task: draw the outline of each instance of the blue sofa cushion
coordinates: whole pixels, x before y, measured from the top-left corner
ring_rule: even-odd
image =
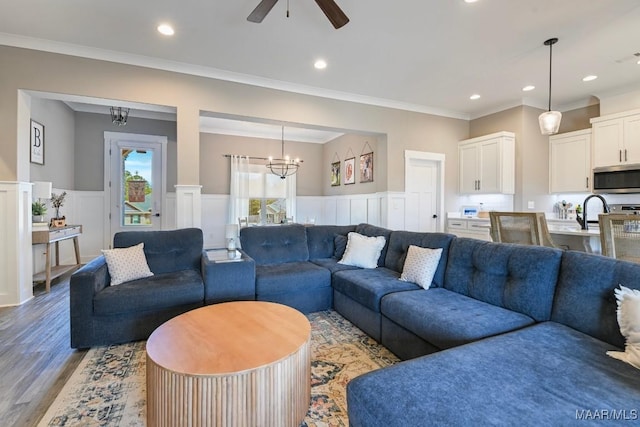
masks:
[[[203,237],[202,230],[197,228],[188,228],[184,229],[155,231],[130,231],[115,233],[114,238],[114,248],[121,248],[133,246],[144,241],[144,251],[149,267],[154,274],[158,274],[188,269],[200,271],[201,267],[201,259],[203,251]]]
[[[528,426],[557,425],[601,425],[603,419],[579,420],[587,411],[608,410],[625,411],[629,418],[637,410],[640,399],[640,376],[635,368],[605,355],[611,345],[557,323],[547,322],[537,325],[408,361],[363,375],[352,380],[347,387],[347,401],[350,425],[356,427],[439,425],[455,426],[510,425]],[[625,422],[611,420],[610,424],[621,425]]]
[[[193,270],[184,270],[175,272],[157,274],[153,276],[124,283],[117,286],[109,286],[95,294],[93,301],[94,313],[101,316],[160,310],[168,308],[173,308],[182,305],[197,303],[203,304],[204,298],[204,287],[201,273]],[[86,304],[92,304],[88,300]]]
[[[454,236],[450,234],[440,233],[428,233],[401,231],[393,231],[390,236],[387,254],[385,260],[385,267],[402,273],[408,249],[410,245],[433,249],[442,248],[442,254],[431,287],[442,287],[444,282],[444,276],[448,255],[449,248]]]
[[[347,245],[348,241],[348,237],[343,235],[335,235],[334,240],[334,251],[333,258],[340,260],[342,259],[346,250]]]
[[[380,256],[378,260],[378,266],[384,266],[390,238],[392,231],[388,229],[371,225],[366,223],[362,223],[357,226],[355,232],[365,236],[371,237],[384,236],[386,241],[385,245],[382,250]]]
[[[307,244],[307,233],[304,225],[295,224],[291,225],[249,227],[242,228],[240,232],[241,245],[243,249],[250,257],[254,259],[257,265],[277,264],[309,260],[309,250]]]
[[[380,312],[380,300],[386,295],[393,292],[422,289],[417,285],[412,283],[399,280],[400,273],[383,267],[372,269],[343,270],[334,273],[332,283],[334,290],[343,294],[374,312]]]
[[[257,299],[264,295],[285,293],[303,290],[311,290],[321,288],[327,288],[331,286],[331,274],[328,270],[310,262],[302,261],[304,262],[293,262],[278,264],[273,264],[256,266],[256,293]]]
[[[547,247],[519,245],[489,242],[465,238],[456,238],[450,246],[444,285],[446,289],[501,307],[522,313],[538,321],[549,320],[562,254],[561,250]]]
[[[309,259],[320,259],[334,257],[335,247],[335,242],[334,240],[337,235],[346,237],[348,233],[355,230],[355,226],[351,225],[345,226],[321,225],[317,226],[310,226],[306,227],[307,239],[309,254]]]
[[[328,269],[332,274],[338,271],[349,270],[359,270],[359,267],[352,266],[338,263],[338,259],[331,257],[333,258],[313,259],[309,261],[313,263],[324,268]]]
[[[620,284],[633,289],[640,289],[640,264],[623,261],[618,261],[612,258],[591,255],[586,253],[574,251],[566,251],[563,255],[551,320],[555,321],[566,325],[619,347],[624,347],[624,338],[620,333],[616,316],[617,304],[614,291]]]
[[[534,320],[526,315],[499,307],[441,288],[392,293],[382,298],[381,311],[384,316],[440,349],[445,349],[457,346],[495,335],[519,329],[533,324]]]

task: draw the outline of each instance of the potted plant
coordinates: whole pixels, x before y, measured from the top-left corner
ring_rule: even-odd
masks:
[[[41,223],[39,222],[44,222],[44,216],[46,215],[47,209],[47,208],[45,203],[38,200],[39,201],[34,201],[32,204],[32,222]]]
[[[52,205],[55,209],[55,217],[51,221],[51,227],[62,227],[66,225],[66,220],[65,216],[60,216],[60,209],[63,205],[66,194],[66,191],[58,195],[59,194],[52,193],[51,201]]]

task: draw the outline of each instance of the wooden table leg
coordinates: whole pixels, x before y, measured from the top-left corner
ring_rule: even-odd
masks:
[[[46,243],[46,252],[45,250],[46,265],[45,269],[46,273],[46,281],[45,279],[46,292],[50,292],[51,278],[51,263],[50,248],[51,244],[50,243]]]
[[[77,236],[73,238],[73,240],[74,248],[76,260],[76,264],[81,264],[78,238]]]

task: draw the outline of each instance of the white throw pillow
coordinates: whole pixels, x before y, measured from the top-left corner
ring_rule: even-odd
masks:
[[[348,265],[371,269],[378,267],[378,262],[381,252],[385,245],[386,241],[384,236],[371,237],[365,236],[355,232],[349,232],[347,244],[345,252],[342,258],[338,263]]]
[[[154,276],[148,265],[143,249],[145,243],[140,244],[126,248],[119,248],[107,250],[101,250],[104,256],[106,261],[109,273],[111,277],[111,287],[129,281],[145,277]]]
[[[640,290],[631,289],[620,285],[620,289],[616,289],[615,293],[617,301],[617,318],[621,333],[625,338],[625,352],[612,351],[608,351],[607,355],[625,362],[639,369],[640,369]]]
[[[399,280],[415,283],[428,290],[431,284],[440,260],[442,252],[442,248],[435,249],[419,247],[411,244],[408,249],[406,258],[401,276]]]

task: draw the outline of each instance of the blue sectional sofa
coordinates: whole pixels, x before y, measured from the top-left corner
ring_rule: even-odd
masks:
[[[71,281],[72,346],[86,346],[144,338],[163,320],[195,306],[236,299],[255,299],[288,304],[306,313],[332,308],[403,359],[401,363],[354,378],[346,387],[350,425],[356,427],[427,425],[586,425],[640,420],[640,370],[606,355],[606,351],[623,349],[625,343],[618,326],[614,290],[620,285],[640,290],[640,265],[595,255],[552,248],[486,242],[447,234],[394,231],[365,224],[354,226],[293,225],[242,228],[240,236],[245,262],[211,265],[202,252],[202,231],[193,229],[116,237],[116,246],[129,246],[143,240],[150,242],[144,248],[155,276],[110,289],[108,272],[101,256],[73,274]],[[429,290],[400,279],[410,245],[443,250]],[[364,269],[340,263],[350,232],[386,239],[375,269]],[[184,258],[174,253],[186,250]]]
[[[304,310],[329,308],[328,288],[333,290],[333,308],[405,361],[394,366],[365,374],[351,381],[346,389],[351,427],[426,425],[567,425],[640,420],[640,370],[606,355],[606,351],[623,349],[625,343],[617,325],[614,289],[621,284],[633,289],[640,289],[640,265],[589,254],[542,247],[503,244],[456,237],[447,234],[394,231],[363,224],[354,227],[298,226],[246,228],[241,231],[242,248],[250,257],[256,256],[256,283],[264,286],[255,296],[288,304],[287,293],[297,294],[295,306]],[[369,236],[385,236],[386,242],[376,269],[365,269],[339,264],[341,246],[350,230]],[[444,249],[429,290],[399,279],[409,245]],[[330,272],[330,285],[323,286],[319,275],[306,284],[304,272],[315,269],[308,264],[322,267]],[[323,302],[312,306],[301,301],[317,299]]]

